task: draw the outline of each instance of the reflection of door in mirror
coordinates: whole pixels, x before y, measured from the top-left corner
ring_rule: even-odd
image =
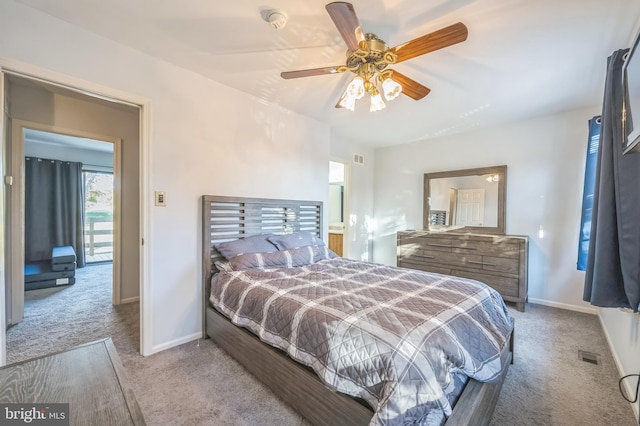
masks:
[[[329,195],[327,208],[328,220],[328,245],[330,249],[340,256],[343,256],[343,250],[344,240],[343,235],[345,227],[344,224],[344,203],[345,181],[345,164],[338,162],[330,161],[329,178]]]
[[[430,211],[442,211],[446,219],[444,223],[440,222],[436,223],[432,220],[431,224],[442,224],[460,226],[484,226],[493,227],[497,226],[498,206],[498,183],[490,180],[490,175],[482,175],[480,176],[467,176],[448,178],[431,179]]]
[[[457,202],[456,215],[454,225],[472,226],[483,226],[485,203],[485,190],[481,188],[475,189],[462,189],[457,191]]]

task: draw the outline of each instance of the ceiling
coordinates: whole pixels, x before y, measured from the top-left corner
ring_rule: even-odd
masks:
[[[403,96],[389,102],[384,110],[370,113],[366,98],[359,101],[354,112],[334,107],[353,74],[326,75],[288,80],[280,78],[279,72],[344,64],[345,43],[325,10],[326,1],[312,0],[246,0],[229,2],[193,0],[168,1],[146,0],[15,0],[58,18],[275,104],[330,124],[337,135],[376,147],[405,143],[601,103],[607,57],[615,50],[629,46],[640,21],[640,2],[633,0],[358,0],[352,1],[364,32],[374,33],[392,47],[457,22],[464,22],[470,34],[465,42],[397,64],[393,68],[431,89],[431,93],[419,102]],[[286,26],[279,30],[272,28],[262,17],[272,7],[283,11],[289,16]]]
[[[84,138],[77,137],[56,133],[42,131],[31,129],[24,129],[24,138],[26,143],[39,144],[43,144],[62,148],[95,151],[105,153],[113,153],[113,143]]]

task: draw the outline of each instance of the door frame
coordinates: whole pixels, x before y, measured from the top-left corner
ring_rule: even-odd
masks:
[[[339,163],[344,165],[344,169],[343,184],[344,188],[343,197],[343,248],[343,257],[348,257],[349,253],[349,245],[350,237],[349,239],[350,227],[350,189],[351,163],[344,159],[331,156],[328,161],[332,162]]]
[[[138,181],[140,193],[139,202],[139,228],[140,232],[139,259],[140,270],[139,281],[140,315],[139,321],[140,331],[140,339],[139,346],[141,355],[146,356],[153,353],[152,337],[153,333],[152,310],[150,282],[150,245],[143,242],[148,239],[151,218],[150,211],[150,200],[151,162],[150,158],[151,146],[151,100],[141,96],[88,81],[11,59],[0,57],[0,74],[8,74],[41,82],[60,87],[100,99],[136,107],[139,111],[139,172]],[[5,316],[1,314],[0,325],[0,366],[6,364],[6,327]],[[4,280],[0,280],[0,297],[4,297],[5,287]],[[5,112],[5,97],[0,98],[0,105]]]
[[[6,254],[5,247],[6,230],[5,227],[5,187],[4,182],[0,182],[0,280],[0,366],[6,365],[6,324],[7,312],[3,311],[6,306],[5,265]],[[4,177],[4,159],[7,152],[6,140],[8,127],[5,118],[8,114],[5,104],[5,74],[0,67],[0,105],[2,108],[0,112],[0,176]]]
[[[12,119],[11,145],[12,159],[11,174],[12,178],[11,203],[11,284],[12,304],[11,315],[13,324],[20,322],[23,316],[24,300],[24,294],[25,206],[25,180],[24,147],[25,149],[24,130],[28,129],[107,142],[113,144],[113,174],[114,178],[113,217],[113,261],[112,304],[117,305],[121,304],[120,292],[121,275],[121,195],[122,182],[121,155],[121,139],[116,137],[103,135],[41,123],[17,119]]]

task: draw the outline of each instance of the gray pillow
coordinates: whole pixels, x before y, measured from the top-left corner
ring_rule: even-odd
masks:
[[[228,267],[235,271],[258,268],[261,269],[298,267],[308,265],[323,260],[339,257],[327,247],[317,245],[313,246],[309,245],[304,247],[299,248],[268,253],[253,253],[241,254],[230,259],[228,263]]]
[[[324,242],[309,231],[299,231],[289,234],[275,235],[275,234],[268,237],[268,241],[269,241],[276,246],[278,250],[286,250],[309,246],[325,246]]]
[[[214,246],[220,253],[223,256],[228,260],[237,255],[245,253],[253,253],[262,252],[266,253],[271,252],[275,252],[278,250],[276,246],[268,241],[268,238],[275,234],[263,234],[217,244]]]

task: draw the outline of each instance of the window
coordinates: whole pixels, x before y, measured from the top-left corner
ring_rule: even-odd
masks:
[[[112,261],[113,255],[113,173],[93,171],[83,171],[85,195],[84,212],[85,255],[87,263],[103,262]]]
[[[588,147],[587,152],[582,207],[578,253],[577,270],[586,270],[589,246],[594,194],[598,152],[599,148],[601,121],[600,116],[596,116],[589,120],[589,128]]]

